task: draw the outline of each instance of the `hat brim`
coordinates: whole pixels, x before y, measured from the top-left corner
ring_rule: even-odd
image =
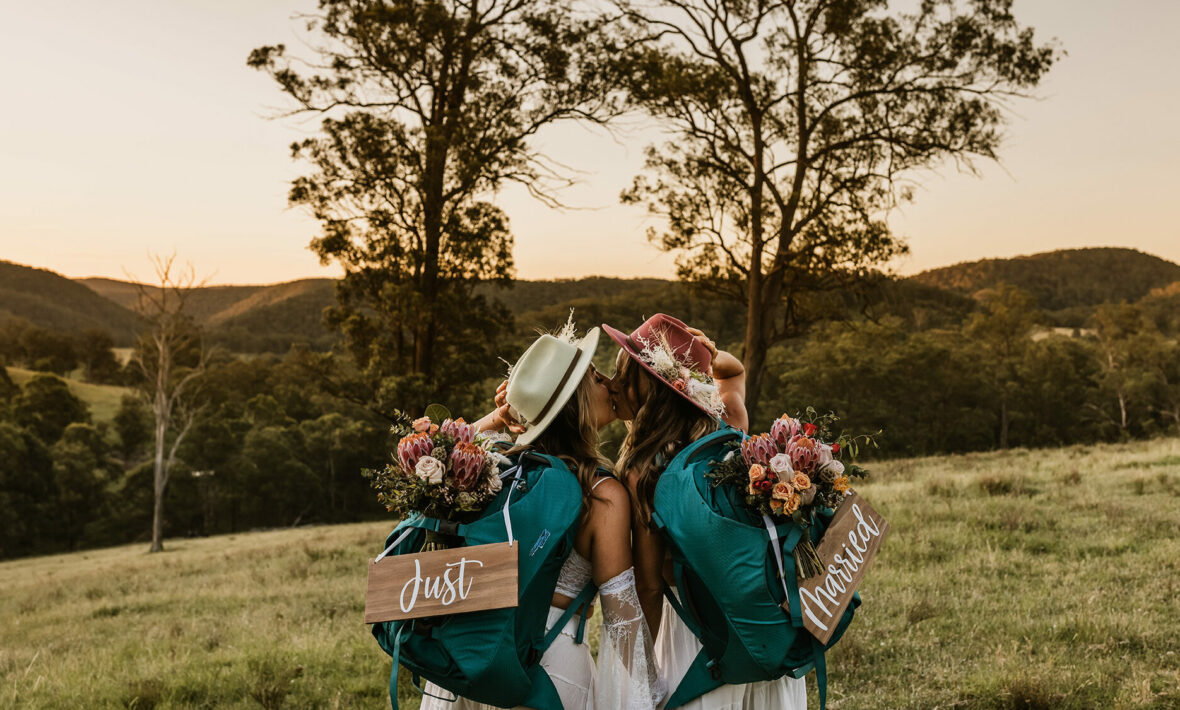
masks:
[[[569,400],[573,396],[590,366],[600,337],[600,328],[594,327],[578,343],[576,347],[580,352],[578,359],[567,382],[559,392],[548,412],[544,418],[534,424],[529,425],[526,431],[517,436],[515,443],[522,446],[531,444],[556,418]]]
[[[614,341],[638,364],[659,381],[685,400],[711,417],[715,416],[712,412],[693,399],[685,392],[678,390],[643,359],[633,346],[629,335],[604,323],[601,327],[607,334]]]

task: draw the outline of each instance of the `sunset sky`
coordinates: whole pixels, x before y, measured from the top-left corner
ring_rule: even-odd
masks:
[[[284,100],[269,78],[244,66],[250,49],[266,43],[299,44],[301,24],[290,15],[315,6],[307,0],[46,0],[0,5],[0,59],[5,85],[0,107],[0,259],[52,269],[71,277],[149,275],[148,253],[174,251],[215,283],[265,283],[340,273],[335,266],[322,267],[306,246],[318,229],[313,219],[286,206],[287,183],[303,169],[290,159],[287,146],[293,139],[315,133],[316,119],[267,121]],[[890,218],[894,229],[908,237],[913,254],[894,266],[903,274],[960,261],[1082,246],[1127,246],[1180,262],[1180,224],[1174,209],[1180,189],[1180,47],[1173,36],[1180,21],[1180,3],[1169,0],[1094,1],[1016,0],[1016,14],[1044,38],[1057,37],[1068,52],[1039,92],[1041,100],[1017,105],[1001,165],[983,165],[982,178],[957,173],[951,165],[924,176],[917,200]],[[542,133],[539,146],[559,161],[582,169],[582,183],[562,196],[579,210],[551,211],[512,187],[496,200],[512,219],[519,276],[525,278],[574,277],[588,274],[672,276],[671,258],[648,245],[643,234],[651,221],[641,208],[619,206],[617,196],[637,172],[652,132],[637,124],[614,136],[569,124]]]

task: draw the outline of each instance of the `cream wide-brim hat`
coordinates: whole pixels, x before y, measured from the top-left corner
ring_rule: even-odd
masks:
[[[541,336],[526,350],[512,367],[507,383],[506,400],[526,430],[516,438],[517,445],[528,445],[550,425],[576,391],[591,363],[600,335],[600,329],[596,327],[575,344],[547,334]]]

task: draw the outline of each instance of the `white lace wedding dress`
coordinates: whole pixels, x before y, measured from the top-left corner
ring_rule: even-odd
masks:
[[[575,638],[579,617],[573,616],[543,655],[540,663],[552,680],[566,710],[654,710],[666,694],[657,673],[650,634],[639,603],[632,567],[603,583],[599,590],[598,599],[602,612],[603,624],[599,643],[597,667],[591,656],[588,643],[576,644]],[[556,592],[573,600],[591,579],[591,564],[575,551],[571,553],[561,570]],[[474,702],[465,698],[449,701],[453,694],[427,682],[421,708],[425,710],[497,710],[492,706]],[[546,628],[552,628],[564,611],[551,605]]]
[[[795,679],[788,676],[774,680],[740,685],[723,685],[681,706],[685,710],[806,710],[807,702],[805,679]],[[655,648],[655,656],[661,679],[669,694],[673,693],[686,673],[702,647],[700,642],[679,617],[665,598]]]

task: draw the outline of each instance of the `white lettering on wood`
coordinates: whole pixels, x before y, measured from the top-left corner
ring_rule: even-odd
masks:
[[[500,543],[389,557],[370,565],[365,616],[366,623],[443,614],[460,613],[513,606],[517,605],[517,548],[506,543]]]
[[[836,624],[846,609],[889,527],[887,522],[882,518],[862,499],[854,494],[846,498],[837,511],[825,535],[815,548],[825,572],[799,582],[800,602],[805,627],[819,640],[825,644],[830,638]]]

